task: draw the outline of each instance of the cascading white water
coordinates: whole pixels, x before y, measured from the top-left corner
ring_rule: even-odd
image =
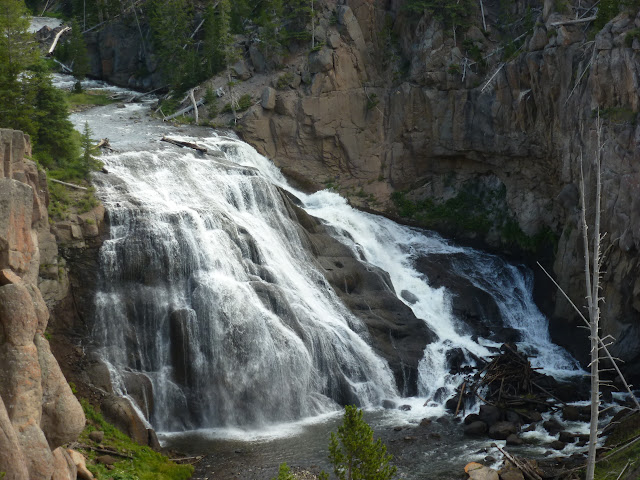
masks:
[[[280,173],[270,161],[259,155],[247,144],[239,144],[238,161],[243,165],[249,165],[262,172],[274,183],[290,191],[300,198],[309,213],[324,220],[333,227],[331,231],[341,242],[349,246],[357,256],[389,273],[393,286],[400,299],[410,306],[416,316],[425,321],[438,339],[426,347],[424,356],[420,364],[418,390],[420,396],[432,401],[432,406],[436,406],[451,396],[461,381],[461,375],[451,374],[446,355],[456,348],[464,354],[466,365],[474,364],[473,357],[482,357],[489,354],[488,346],[499,346],[489,340],[474,338],[464,324],[452,314],[451,297],[445,288],[430,288],[428,278],[416,270],[414,264],[417,257],[437,254],[451,256],[455,274],[468,279],[474,285],[489,294],[497,304],[504,324],[521,332],[520,345],[526,353],[535,354],[533,363],[551,375],[564,377],[583,374],[576,361],[564,350],[551,342],[546,319],[536,306],[532,296],[532,273],[525,268],[512,265],[497,256],[454,245],[433,233],[403,226],[384,218],[359,211],[349,206],[344,198],[327,190],[308,195],[294,190],[287,185]],[[414,300],[408,301],[401,292],[408,292]]]
[[[397,396],[394,379],[386,363],[372,352],[365,326],[345,308],[311,260],[274,184],[300,197],[306,210],[334,227],[329,231],[366,261],[388,272],[396,293],[435,334],[438,339],[427,346],[419,368],[419,400],[403,400],[417,408],[427,401],[435,414],[462,379],[450,372],[447,356],[457,349],[471,365],[474,357],[487,355],[494,343],[472,335],[466,325],[452,314],[450,294],[443,288],[430,288],[427,276],[414,267],[417,258],[432,254],[455,255],[455,271],[494,298],[505,323],[522,331],[522,346],[540,353],[538,363],[558,373],[575,372],[574,362],[549,340],[546,321],[532,302],[528,273],[493,256],[454,246],[430,233],[409,228],[351,209],[339,195],[326,191],[307,196],[290,188],[276,167],[249,146],[232,137],[185,138],[220,153],[220,158],[204,157],[170,146],[148,145],[172,127],[123,124],[122,120],[143,113],[146,107],[134,104],[122,110],[107,109],[88,117],[94,131],[129,151],[103,157],[110,174],[96,178],[98,192],[109,212],[111,237],[101,249],[102,281],[96,304],[95,341],[111,369],[116,390],[126,395],[126,371],[144,372],[153,382],[155,406],[151,419],[155,429],[171,431],[208,427],[259,426],[303,418],[336,409],[338,403],[359,403],[364,406],[379,406],[382,399]],[[87,117],[77,117],[80,126]]]
[[[171,146],[154,150],[123,153],[104,158],[110,173],[96,180],[110,218],[111,236],[101,248],[102,285],[96,299],[95,338],[106,361],[120,371],[127,369],[143,372],[152,380],[156,409],[151,421],[160,431],[238,425],[259,425],[303,418],[337,408],[337,402],[372,406],[397,395],[392,374],[385,362],[375,355],[366,341],[366,328],[341,303],[320,272],[314,268],[277,189],[256,170],[207,157],[197,157]],[[241,163],[242,143],[218,137],[211,149],[223,149],[227,158]]]

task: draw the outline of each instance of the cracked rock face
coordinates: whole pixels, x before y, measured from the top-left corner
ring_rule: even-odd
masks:
[[[602,157],[603,193],[603,230],[607,233],[603,296],[607,299],[602,310],[602,333],[619,339],[612,348],[615,355],[625,360],[628,372],[640,372],[640,263],[638,253],[640,246],[640,125],[637,121],[640,108],[640,40],[624,40],[629,31],[640,27],[640,15],[619,14],[588,42],[581,25],[553,25],[569,18],[554,11],[550,2],[544,2],[544,11],[517,56],[504,63],[493,54],[484,71],[465,67],[469,51],[459,45],[465,41],[486,55],[500,46],[497,38],[475,27],[458,33],[458,43],[429,15],[410,19],[396,1],[381,8],[363,0],[351,0],[337,7],[327,0],[324,9],[337,9],[337,23],[319,27],[325,37],[336,39],[288,69],[309,76],[305,85],[277,90],[274,110],[256,106],[244,116],[242,138],[272,159],[292,179],[315,189],[331,184],[345,194],[360,189],[365,195],[351,196],[352,203],[385,213],[395,213],[391,193],[404,190],[415,203],[427,199],[438,205],[464,192],[470,184],[504,191],[504,210],[529,238],[547,229],[558,237],[552,268],[560,285],[578,305],[583,303],[584,293],[582,239],[579,226],[580,155],[584,160],[588,202],[587,221],[593,222],[594,153],[597,149],[596,120],[598,108],[604,121]],[[571,306],[550,287],[544,309],[557,333],[556,340],[579,355],[588,345],[566,329],[579,324]],[[453,224],[440,230],[508,253],[511,248],[496,224],[487,232],[462,232]],[[393,16],[393,30],[407,67],[402,75],[395,75],[388,51],[383,48],[384,20]],[[497,2],[487,2],[488,27],[499,17]],[[510,7],[514,16],[524,15],[525,2],[515,1]],[[528,253],[531,264],[541,259]],[[370,194],[378,202],[367,203]]]
[[[85,424],[85,417],[81,406],[73,394],[50,350],[48,342],[44,335],[49,317],[49,311],[36,284],[40,265],[39,235],[45,238],[49,228],[46,210],[46,187],[34,163],[24,159],[25,154],[30,155],[29,138],[20,132],[9,130],[0,130],[0,258],[0,386],[0,472],[6,472],[5,480],[43,480],[75,478],[76,468],[60,446],[77,439]]]

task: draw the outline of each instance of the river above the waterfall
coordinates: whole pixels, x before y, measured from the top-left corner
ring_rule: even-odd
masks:
[[[521,332],[520,347],[538,357],[532,361],[552,375],[573,376],[579,373],[574,361],[561,349],[550,342],[545,319],[536,308],[531,297],[530,272],[521,267],[510,265],[497,257],[458,247],[434,235],[399,226],[390,221],[353,210],[333,192],[320,192],[310,196],[295,192],[308,212],[333,226],[337,238],[360,256],[387,273],[398,293],[402,292],[415,315],[428,323],[439,339],[428,345],[419,368],[421,377],[417,397],[403,398],[386,390],[361,397],[371,401],[365,417],[395,456],[401,478],[442,479],[457,478],[465,462],[482,460],[488,456],[499,457],[486,438],[475,440],[463,437],[461,425],[446,415],[443,404],[460,383],[461,376],[449,374],[446,356],[451,350],[462,351],[462,364],[469,364],[474,357],[488,356],[499,345],[492,340],[481,338],[459,325],[451,313],[451,299],[444,289],[430,289],[423,275],[409,267],[414,258],[450,254],[452,267],[471,284],[491,293],[508,327]],[[169,448],[190,454],[206,456],[197,467],[197,478],[224,478],[267,479],[276,475],[280,462],[312,470],[329,469],[327,454],[329,432],[336,430],[342,416],[323,399],[307,411],[314,414],[298,420],[265,422],[259,426],[241,425],[236,411],[230,418],[238,427],[227,423],[207,428],[177,426],[173,421],[156,414],[162,442]],[[148,169],[150,179],[138,193],[127,191],[129,210],[137,204],[143,212],[161,195],[152,190],[154,171],[164,152],[176,148],[159,143],[164,135],[205,144],[209,149],[220,147],[229,161],[228,148],[240,143],[232,132],[214,132],[211,128],[169,125],[149,116],[153,99],[148,98],[139,103],[124,103],[95,108],[73,114],[72,120],[79,131],[87,121],[96,138],[108,138],[119,156],[112,160],[108,155],[103,158],[111,175],[124,179],[127,162],[140,162],[138,169]],[[259,171],[262,177],[284,189],[288,188],[276,168],[250,153],[241,152],[239,165]],[[113,218],[120,218],[123,226],[131,222],[121,217],[120,206],[113,196],[124,188],[120,182],[101,180],[96,183],[99,194]],[[154,385],[175,385],[165,379],[166,369],[139,368],[153,378]],[[412,406],[408,411],[382,409],[376,402],[390,396],[398,403]],[[85,88],[103,88],[114,93],[132,93],[92,81]],[[526,453],[543,455],[546,446],[522,447]],[[61,88],[72,84],[73,79],[58,76],[57,83]],[[199,161],[190,150],[182,149],[189,163]],[[116,356],[108,358],[114,368],[126,366]],[[116,294],[107,289],[103,300],[115,302]],[[212,404],[215,398],[199,398],[203,404]],[[202,215],[205,207],[190,205]],[[163,193],[179,196],[179,189]],[[385,382],[389,375],[382,375],[377,382]],[[103,319],[108,321],[110,309],[106,309]],[[148,155],[155,156],[153,162],[146,164]],[[212,415],[205,409],[202,419]],[[369,358],[365,351],[357,358]],[[430,420],[421,424],[423,417]]]

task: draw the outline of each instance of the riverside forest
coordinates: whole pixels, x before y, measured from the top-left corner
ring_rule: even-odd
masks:
[[[0,479],[5,480],[573,480],[640,480],[640,0],[0,0]]]

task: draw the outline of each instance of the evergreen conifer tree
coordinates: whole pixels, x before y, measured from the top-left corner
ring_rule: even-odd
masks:
[[[354,406],[346,406],[342,424],[338,429],[337,435],[332,432],[329,447],[329,458],[334,467],[334,474],[341,480],[390,480],[395,476],[396,467],[389,464],[392,457],[386,453],[386,447],[380,439],[374,441],[372,428],[363,420],[363,412]]]

